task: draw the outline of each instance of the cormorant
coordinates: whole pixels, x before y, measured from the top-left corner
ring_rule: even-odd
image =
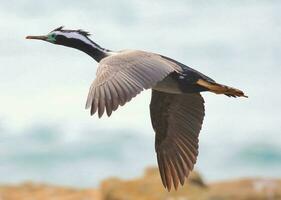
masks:
[[[90,108],[91,116],[97,111],[100,118],[106,110],[108,117],[120,106],[122,106],[138,94],[145,89],[152,89],[152,96],[150,106],[150,112],[152,125],[156,134],[155,139],[155,146],[157,157],[158,165],[163,185],[170,191],[173,184],[176,190],[179,184],[183,185],[186,177],[193,168],[197,158],[198,152],[198,137],[202,124],[205,113],[204,108],[204,101],[200,92],[207,91],[219,94],[224,94],[230,97],[246,97],[242,91],[216,82],[212,79],[201,73],[177,61],[165,56],[155,53],[138,50],[129,50],[113,51],[103,48],[91,40],[88,32],[81,30],[65,30],[61,26],[45,36],[27,36],[26,39],[36,39],[81,50],[89,55],[99,63],[95,79],[90,88],[86,104],[86,108]]]

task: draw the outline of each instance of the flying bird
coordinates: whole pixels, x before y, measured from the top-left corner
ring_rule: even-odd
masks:
[[[160,174],[163,185],[170,191],[173,185],[176,190],[180,184],[183,185],[190,172],[193,168],[198,155],[198,137],[203,121],[205,113],[204,104],[204,100],[200,92],[208,91],[217,94],[222,94],[232,97],[247,97],[241,90],[217,83],[212,79],[205,75],[177,61],[165,56],[155,53],[138,50],[129,50],[113,51],[103,48],[91,40],[88,32],[81,30],[67,30],[62,27],[60,27],[43,36],[27,36],[26,39],[36,39],[81,50],[90,56],[99,63],[95,79],[90,87],[86,104],[86,108],[90,110],[91,115],[97,112],[100,118],[106,112],[109,117],[120,105],[121,107],[138,94],[145,89],[152,89],[152,96],[150,104],[150,113],[152,125],[155,132],[155,148],[157,155],[157,160]]]

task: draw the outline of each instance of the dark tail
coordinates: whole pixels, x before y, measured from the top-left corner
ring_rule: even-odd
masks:
[[[245,95],[244,92],[238,89],[224,85],[218,83],[212,82],[206,81],[208,80],[198,79],[196,83],[201,86],[206,88],[211,92],[218,94],[224,94],[230,97],[244,97],[248,98],[249,97]]]

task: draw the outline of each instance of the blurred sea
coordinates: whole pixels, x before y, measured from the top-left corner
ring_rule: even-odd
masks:
[[[124,178],[131,178],[141,175],[146,166],[156,166],[156,158],[154,150],[154,134],[148,135],[135,130],[83,130],[78,134],[72,135],[65,132],[60,127],[36,126],[19,133],[2,133],[0,137],[0,144],[1,148],[0,157],[0,178],[1,183],[16,183],[31,180],[37,182],[45,182],[60,185],[67,185],[81,187],[97,186],[102,179],[112,176],[116,176]],[[211,133],[206,134],[204,130],[200,138],[200,149],[199,158],[195,169],[199,170],[207,181],[213,181],[231,178],[255,176],[262,177],[281,177],[281,152],[280,141],[272,141],[261,138],[253,137],[254,139],[246,140],[242,134],[235,141],[227,136],[219,139],[211,136]],[[255,133],[246,133],[253,136]]]
[[[191,66],[221,83],[243,89],[250,99],[236,99],[204,93],[206,104],[206,115],[200,137],[200,150],[196,167],[208,181],[248,176],[270,177],[281,178],[281,127],[280,108],[281,64],[280,58],[281,50],[281,1],[227,0],[220,1],[182,0],[175,1],[165,0],[115,0],[86,0],[82,1],[68,0],[57,1],[53,0],[45,1],[30,0],[14,1],[0,0],[0,27],[1,31],[0,49],[0,184],[15,183],[31,180],[31,181],[83,187],[97,186],[102,179],[111,176],[126,178],[139,176],[147,166],[156,166],[156,157],[154,149],[154,134],[150,124],[148,105],[150,98],[150,92],[144,92],[116,112],[109,118],[98,119],[90,116],[83,108],[90,85],[95,76],[96,65],[90,57],[78,51],[41,42],[24,40],[25,36],[31,34],[44,34],[61,25],[71,29],[82,28],[92,33],[91,38],[102,46],[111,49],[141,49],[163,54]]]

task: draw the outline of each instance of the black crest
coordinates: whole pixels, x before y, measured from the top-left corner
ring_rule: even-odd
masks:
[[[65,26],[61,26],[57,28],[50,32],[57,31],[61,31],[64,27]]]
[[[81,29],[78,29],[77,32],[85,36],[89,36],[92,35],[88,32]]]
[[[82,35],[87,37],[88,36],[92,35],[87,31],[81,30],[83,29],[73,30],[63,30],[64,26],[61,26],[57,28],[52,31],[52,32],[55,31],[70,32],[77,32]]]

